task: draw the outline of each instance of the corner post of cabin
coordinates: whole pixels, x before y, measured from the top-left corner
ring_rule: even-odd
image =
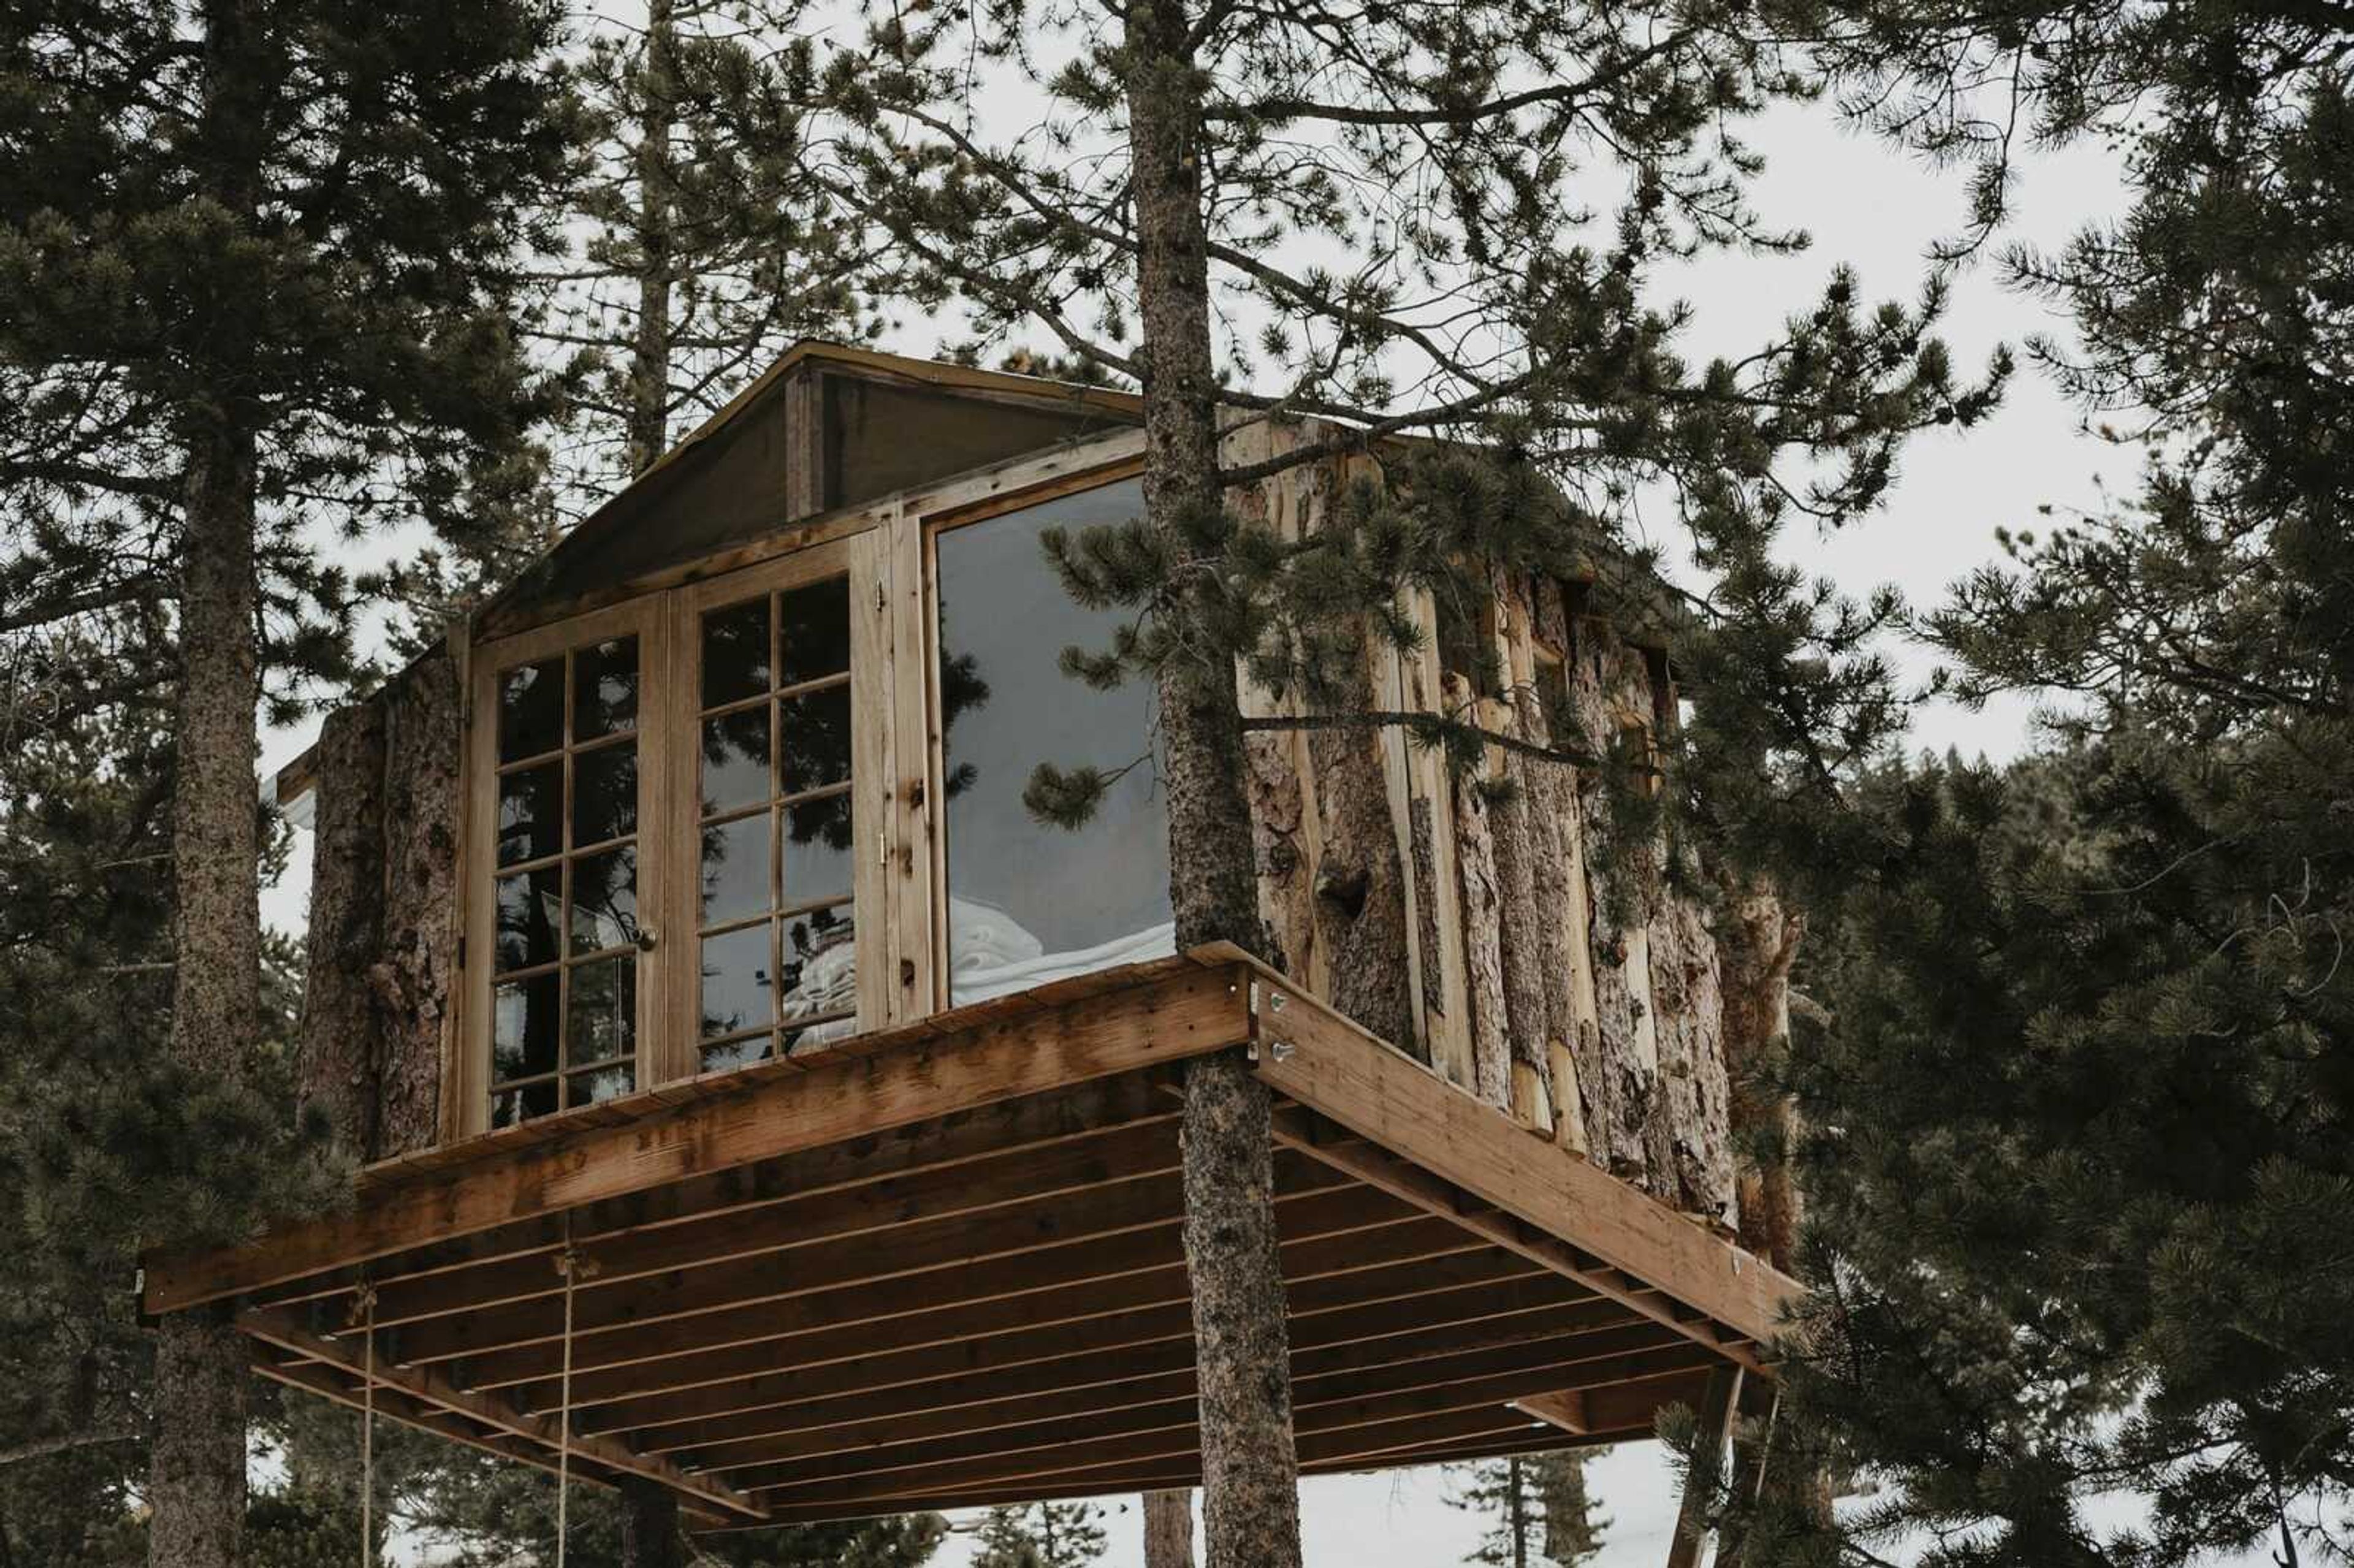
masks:
[[[1193,1058],[1187,1066],[1182,1126],[1183,1234],[1194,1334],[1205,1533],[1213,1568],[1241,1568],[1222,1560],[1221,1544],[1249,1534],[1253,1523],[1290,1519],[1289,1540],[1298,1540],[1298,1495],[1288,1311],[1276,1217],[1271,1096],[1266,1084],[1252,1071],[1247,1051],[1228,1051]]]

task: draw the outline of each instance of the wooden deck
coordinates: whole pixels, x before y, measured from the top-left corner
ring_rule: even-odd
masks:
[[[231,1298],[262,1374],[356,1406],[372,1381],[378,1413],[530,1463],[555,1466],[568,1408],[573,1473],[656,1478],[708,1526],[811,1520],[1195,1483],[1199,1470],[1177,1138],[1182,1062],[1214,1050],[1246,1049],[1277,1096],[1275,1162],[1302,1470],[1319,1474],[1639,1437],[1663,1403],[1698,1404],[1712,1372],[1757,1367],[1793,1282],[1435,1076],[1231,949],[1206,949],[950,1012],[808,1058],[694,1079],[369,1169],[350,1214],[283,1229],[233,1250],[149,1259],[144,1305],[155,1313]]]

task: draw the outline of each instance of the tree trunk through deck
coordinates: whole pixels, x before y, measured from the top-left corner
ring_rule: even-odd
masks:
[[[671,353],[670,313],[673,252],[673,209],[669,193],[670,145],[675,116],[674,0],[651,0],[640,89],[642,97],[637,156],[639,270],[638,322],[631,351],[627,423],[631,471],[642,473],[666,448]]]
[[[259,752],[256,720],[260,689],[255,630],[258,597],[254,524],[255,447],[250,434],[224,420],[201,430],[190,443],[181,601],[182,675],[175,750],[174,841],[176,899],[175,999],[169,1046],[176,1064],[213,1082],[234,1082],[260,1018],[259,824],[254,783]],[[169,1318],[157,1326],[150,1496],[150,1562],[159,1568],[235,1568],[240,1554],[246,1493],[244,1343],[223,1309]]]
[[[622,1505],[620,1568],[684,1568],[686,1559],[676,1497],[667,1487],[643,1478],[624,1477],[619,1486]]]
[[[1194,1568],[1193,1495],[1189,1489],[1149,1491],[1143,1494],[1142,1504],[1144,1568]]]
[[[1186,1253],[1193,1288],[1208,1568],[1299,1568],[1300,1553],[1287,1319],[1274,1218],[1268,1094],[1237,1053],[1198,1058],[1187,1069],[1182,1127]],[[1176,543],[1184,593],[1205,594],[1200,575],[1187,571],[1186,522],[1223,504],[1208,307],[1208,275],[1198,156],[1199,106],[1186,10],[1181,0],[1136,0],[1127,14],[1128,103],[1139,255],[1139,295],[1146,450],[1143,483],[1148,521],[1163,538]],[[1270,958],[1258,915],[1245,750],[1235,674],[1172,662],[1159,683],[1169,816],[1172,912],[1180,948],[1223,939]]]
[[[386,763],[385,711],[380,702],[366,702],[328,715],[314,751],[315,808],[305,980],[297,1054],[298,1088],[303,1101],[327,1111],[340,1143],[362,1163],[376,1158],[378,1106],[376,1022],[369,975],[382,950],[385,891],[383,779]]]

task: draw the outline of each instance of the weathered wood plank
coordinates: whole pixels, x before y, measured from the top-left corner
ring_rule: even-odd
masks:
[[[1510,1220],[1473,1215],[1459,1221],[1513,1247],[1557,1256],[1557,1249],[1532,1247],[1536,1238],[1562,1241],[1762,1343],[1777,1332],[1782,1307],[1797,1295],[1797,1282],[1719,1241],[1663,1205],[1618,1182],[1553,1144],[1522,1136],[1507,1121],[1397,1053],[1377,1049],[1353,1025],[1308,999],[1294,998],[1280,1021],[1290,1052],[1263,1051],[1257,1070],[1272,1087],[1368,1141],[1321,1151],[1279,1116],[1278,1137],[1415,1202],[1433,1203],[1432,1179],[1468,1192],[1503,1211]],[[1589,1282],[1608,1294],[1625,1289],[1599,1274]],[[1754,1362],[1755,1353],[1731,1347],[1726,1353]],[[1656,1302],[1635,1300],[1649,1314],[1665,1310]],[[1513,1219],[1542,1235],[1519,1234]]]
[[[558,1121],[537,1141],[505,1157],[373,1182],[355,1214],[288,1227],[240,1247],[196,1255],[166,1253],[147,1265],[146,1308],[161,1313],[382,1256],[405,1248],[970,1108],[1143,1068],[1243,1044],[1251,1030],[1243,972],[1188,967],[1159,980],[1085,1001],[1040,1011],[781,1076],[737,1075],[743,1082],[716,1082],[706,1098],[655,1105],[617,1124],[579,1132]]]

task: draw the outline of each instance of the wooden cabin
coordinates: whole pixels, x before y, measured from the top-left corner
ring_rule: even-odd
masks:
[[[149,1260],[150,1311],[229,1302],[264,1376],[589,1479],[652,1478],[709,1525],[805,1520],[1192,1484],[1199,1475],[1174,1086],[1188,1057],[1244,1051],[1276,1095],[1275,1160],[1302,1470],[1335,1472],[1641,1437],[1671,1402],[1724,1411],[1740,1373],[1757,1384],[1791,1281],[1740,1246],[1717,944],[1705,911],[1669,893],[1650,846],[1630,845],[1647,905],[1614,925],[1593,864],[1610,814],[1569,768],[1500,755],[1521,789],[1496,803],[1393,730],[1256,732],[1249,759],[1263,905],[1284,962],[1172,947],[1163,807],[1149,765],[1127,773],[1084,830],[1042,827],[1020,800],[1037,760],[1118,765],[1150,754],[1146,693],[1086,689],[1056,667],[1065,645],[1100,642],[1109,623],[1067,599],[1041,556],[1039,531],[1136,515],[1143,453],[1137,399],[1120,393],[815,344],[799,347],[375,698],[336,715],[279,794],[306,799],[316,831],[303,1078],[367,1160],[350,1213],[288,1226],[230,1250]],[[1416,656],[1367,655],[1378,706],[1478,705],[1490,726],[1543,741],[1549,714],[1575,713],[1590,740],[1675,722],[1669,659],[1585,614],[1577,584],[1508,583],[1490,624],[1432,630]],[[1348,471],[1333,459],[1234,496],[1289,531],[1313,531]],[[1238,421],[1238,462],[1317,432]],[[1481,693],[1464,637],[1490,638],[1508,679]]]

